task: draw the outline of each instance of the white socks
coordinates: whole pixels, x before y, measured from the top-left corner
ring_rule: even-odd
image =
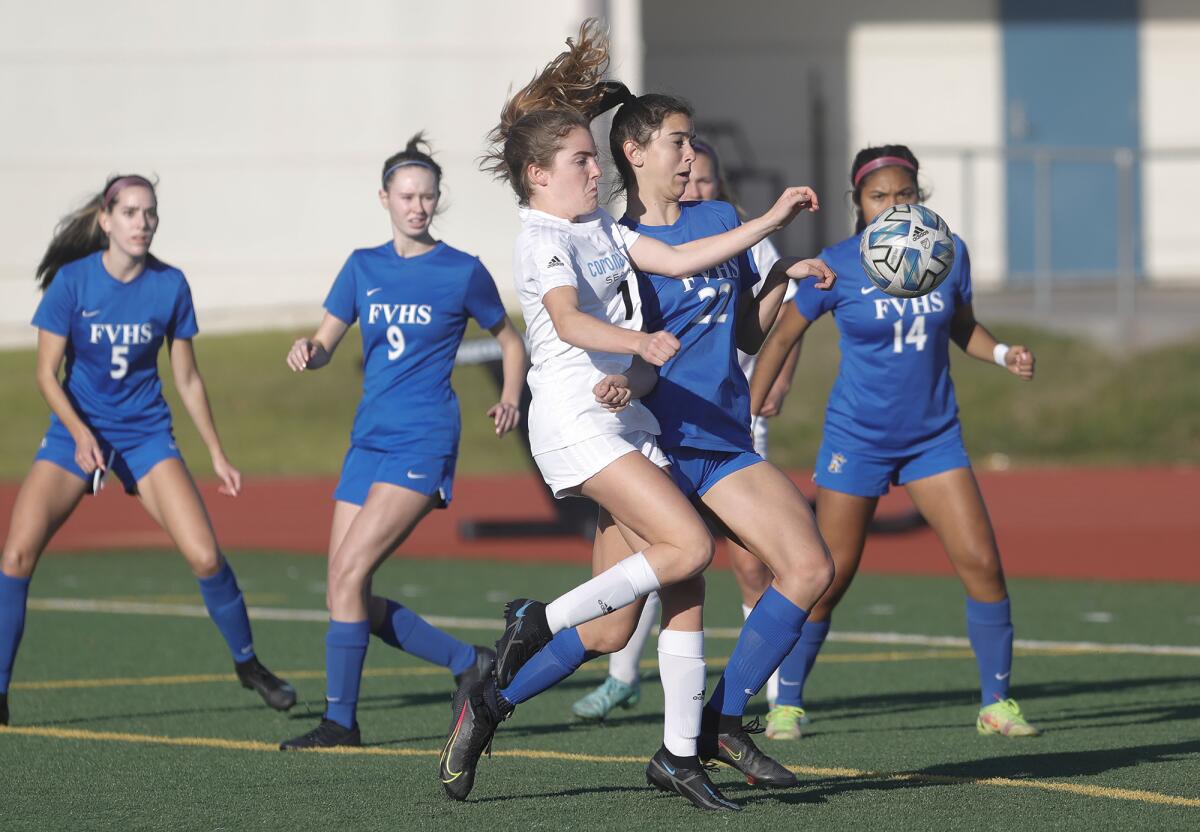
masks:
[[[704,632],[665,630],[659,633],[658,646],[659,669],[664,695],[664,746],[674,755],[688,757],[697,755],[697,739],[700,733],[702,713],[705,701],[705,665],[703,655]]]
[[[626,558],[607,570],[551,602],[545,609],[547,623],[552,634],[582,624],[627,605],[639,598],[660,589],[658,578],[643,553],[638,552]]]
[[[773,707],[778,698],[780,673],[777,667],[768,680],[766,686],[766,695],[769,706]],[[742,604],[742,610],[745,618],[748,618],[753,609],[753,607]]]
[[[644,648],[653,628],[660,616],[661,604],[657,591],[647,595],[641,617],[635,630],[626,646],[609,657],[609,675],[628,685],[636,684],[640,677],[640,659]]]

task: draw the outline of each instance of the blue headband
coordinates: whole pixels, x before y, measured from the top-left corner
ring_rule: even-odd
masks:
[[[437,169],[430,163],[423,160],[413,159],[405,159],[395,163],[386,169],[382,177],[382,184],[386,188],[389,179],[392,174],[401,167],[410,166],[419,166],[427,169],[434,173],[435,177],[439,176]]]

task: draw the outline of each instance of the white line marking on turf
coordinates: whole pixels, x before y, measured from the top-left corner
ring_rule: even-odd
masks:
[[[208,618],[207,610],[201,605],[58,598],[31,598],[28,602],[28,609],[42,611],[150,615],[200,618]],[[1200,657],[1200,646],[1165,645],[1016,639],[1013,646],[1024,649],[1060,652],[1155,655]],[[888,632],[833,632],[828,635],[828,641],[858,644],[959,648],[970,648],[968,638],[955,636],[934,636]],[[250,606],[248,610],[251,619],[327,623],[328,613],[324,610]],[[422,615],[424,619],[437,628],[494,631],[502,629],[501,618],[477,618],[450,616]],[[705,629],[706,636],[718,639],[737,639],[741,629],[716,627]]]

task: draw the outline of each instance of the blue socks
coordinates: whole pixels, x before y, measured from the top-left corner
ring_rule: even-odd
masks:
[[[198,579],[201,595],[211,618],[224,638],[236,663],[244,662],[255,657],[250,625],[243,596],[238,586],[236,578],[228,562],[223,559],[221,569],[211,577]]]
[[[1008,698],[1013,648],[1013,631],[1009,598],[991,603],[977,601],[968,597],[966,601],[967,628],[969,640],[976,657],[981,683],[982,704],[986,706]]]
[[[785,657],[780,667],[779,689],[775,705],[803,707],[803,688],[819,652],[829,632],[831,620],[805,622],[800,636],[791,652]]]
[[[792,650],[801,634],[808,612],[794,604],[771,586],[765,592],[745,622],[728,664],[706,708],[725,716],[742,716],[750,698],[759,691],[787,654]]]
[[[411,610],[391,600],[386,600],[387,612],[381,624],[373,633],[386,643],[427,661],[448,668],[455,676],[471,668],[476,660],[476,650],[473,645],[467,644],[432,626]]]
[[[559,631],[551,641],[530,659],[518,672],[508,687],[500,691],[500,695],[511,704],[517,705],[548,689],[573,673],[585,660],[585,650],[575,627]]]
[[[14,578],[0,573],[0,694],[7,693],[15,657],[23,632],[26,614],[26,607],[30,578]]]
[[[326,639],[326,703],[325,718],[336,722],[347,728],[353,728],[356,720],[356,711],[363,668],[370,635],[368,621],[341,622],[330,619]]]

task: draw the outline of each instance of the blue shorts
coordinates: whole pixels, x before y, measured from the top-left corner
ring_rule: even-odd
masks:
[[[112,453],[111,473],[118,477],[129,495],[137,494],[137,482],[161,461],[172,458],[183,459],[170,430],[148,434],[128,434],[112,431],[101,432],[93,430],[106,461]],[[61,423],[55,420],[43,439],[34,460],[46,460],[90,483],[91,475],[83,471],[75,461],[76,445],[74,439]]]
[[[437,508],[446,508],[451,502],[456,456],[424,456],[411,452],[392,453],[351,446],[345,457],[339,481],[334,493],[334,499],[360,506],[364,504],[372,485],[377,482],[389,483],[429,496],[438,496],[440,503]]]
[[[891,484],[901,485],[958,468],[970,468],[970,462],[962,441],[961,433],[955,431],[943,441],[914,454],[898,453],[893,454],[881,453],[864,454],[856,451],[839,449],[825,439],[819,449],[813,478],[818,486],[842,493],[868,498],[880,497],[887,493]]]
[[[718,451],[685,447],[665,451],[671,464],[668,471],[680,490],[690,498],[701,497],[722,479],[729,475],[762,461],[762,457],[751,451]]]

